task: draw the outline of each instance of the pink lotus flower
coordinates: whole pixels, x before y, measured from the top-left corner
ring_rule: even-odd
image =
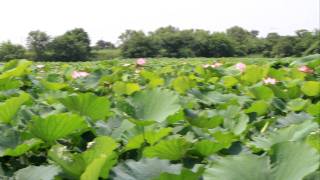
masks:
[[[83,71],[73,71],[72,74],[72,78],[75,79],[82,77],[85,77],[91,74],[88,73]]]
[[[276,84],[277,80],[273,78],[268,77],[268,78],[263,79],[264,84],[272,84],[272,85]]]
[[[205,64],[204,63],[203,68],[207,68],[211,65],[208,64]]]
[[[41,64],[35,66],[40,69],[45,67],[45,65]]]
[[[142,58],[138,58],[140,59],[137,59],[136,64],[140,66],[144,66],[142,65],[146,64],[146,59]]]
[[[212,68],[216,68],[222,66],[224,64],[217,62],[211,65]]]
[[[313,73],[314,71],[314,70],[305,65],[300,67],[297,69],[301,72],[308,73]]]
[[[239,72],[244,72],[244,71],[246,68],[246,64],[242,63],[237,63],[235,66],[237,70],[241,71]]]

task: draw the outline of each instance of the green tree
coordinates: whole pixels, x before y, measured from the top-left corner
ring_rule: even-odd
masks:
[[[234,40],[236,44],[236,54],[240,56],[242,56],[247,55],[250,48],[249,45],[249,40],[252,36],[250,32],[246,30],[241,27],[237,26],[235,26],[230,28],[226,31],[228,36]]]
[[[49,45],[51,56],[52,59],[60,61],[75,61],[88,60],[91,54],[90,41],[88,34],[81,28],[77,28],[70,31],[68,31],[64,34],[53,39],[53,40]]]
[[[296,31],[296,40],[297,42],[295,46],[296,51],[298,56],[300,56],[308,49],[312,46],[316,39],[310,31],[303,29]]]
[[[50,41],[50,37],[44,32],[37,30],[38,31],[33,31],[29,32],[27,39],[27,47],[32,53],[34,57],[32,57],[36,60],[44,60],[48,58],[47,54],[48,46],[48,45]]]
[[[288,36],[284,36],[286,37],[282,37],[274,47],[273,45],[273,48],[272,52],[275,56],[282,57],[287,57],[296,55],[295,45],[296,43],[296,39],[294,37]]]
[[[192,45],[192,49],[196,57],[210,57],[212,54],[209,49],[209,43],[211,36],[210,32],[209,31],[201,30],[195,30],[194,33],[194,41]]]
[[[13,59],[21,59],[25,58],[25,54],[26,50],[25,49],[22,45],[14,44],[9,41],[8,41],[0,44],[0,61],[5,61]]]
[[[234,55],[235,53],[235,44],[232,40],[232,39],[228,37],[225,33],[213,33],[210,38],[208,43],[209,47],[209,57],[229,57]]]
[[[147,36],[141,31],[137,31],[127,30],[126,32],[122,34],[119,38],[120,39],[122,43],[121,48],[121,52],[123,57],[133,58],[146,57],[153,57],[157,56],[158,52],[158,49],[157,42],[153,37]]]
[[[269,33],[264,40],[264,44],[263,55],[267,57],[273,57],[274,55],[272,51],[274,46],[281,40],[281,36],[278,34],[274,32],[270,33]]]
[[[116,48],[114,44],[110,42],[102,40],[98,40],[96,43],[96,46],[95,44],[94,49],[98,50],[107,49],[114,49]]]
[[[168,26],[166,27],[157,29],[152,35],[155,39],[157,39],[159,43],[161,48],[160,52],[160,56],[167,57],[178,57],[176,58],[185,57],[192,57],[196,55],[192,49],[194,41],[194,34],[193,30],[186,30],[180,31],[179,29],[172,26]]]

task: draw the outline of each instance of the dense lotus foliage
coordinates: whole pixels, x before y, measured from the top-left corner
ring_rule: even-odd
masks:
[[[14,60],[0,65],[0,179],[33,180],[60,180],[69,179],[92,180],[105,179],[126,180],[314,180],[320,177],[319,167],[320,139],[320,55],[316,55],[298,59],[255,59],[251,58],[207,59],[149,59],[70,63],[36,63],[25,60]]]

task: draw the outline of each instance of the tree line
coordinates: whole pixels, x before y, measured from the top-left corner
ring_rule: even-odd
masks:
[[[259,37],[259,31],[255,30],[250,31],[238,26],[231,27],[224,32],[213,32],[197,29],[193,29],[181,30],[172,26],[162,27],[152,32],[146,33],[142,31],[128,30],[119,36],[120,45],[116,47],[113,43],[102,40],[97,41],[95,45],[91,46],[90,39],[87,32],[83,28],[78,28],[68,31],[60,36],[52,37],[41,31],[31,31],[28,35],[26,42],[26,47],[18,44],[14,44],[9,41],[0,43],[0,60],[4,60],[25,58],[40,61],[50,60],[51,61],[80,61],[94,59],[99,52],[110,52],[104,50],[120,50],[120,54],[115,55],[124,58],[155,57],[170,57],[174,58],[197,57],[240,57],[254,55],[268,57],[278,57],[301,56],[312,54],[320,53],[320,35],[319,30],[310,31],[303,29],[295,31],[295,35],[287,36],[282,36],[277,33],[270,33],[265,37]]]

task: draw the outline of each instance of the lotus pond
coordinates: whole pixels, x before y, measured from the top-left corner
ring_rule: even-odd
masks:
[[[26,60],[14,60],[0,65],[0,179],[33,180],[65,180],[69,179],[94,180],[103,179],[128,180],[313,180],[320,178],[319,166],[320,156],[320,55],[301,58],[269,59],[260,58],[182,59],[156,59],[122,60],[70,63],[54,62],[34,62]]]

